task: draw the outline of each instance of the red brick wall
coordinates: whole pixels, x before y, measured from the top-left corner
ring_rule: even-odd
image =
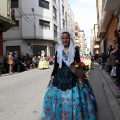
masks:
[[[113,17],[107,29],[107,45],[108,47],[111,42],[112,44],[112,40],[117,36],[115,34],[117,30],[118,26],[117,22],[116,21],[116,17]]]
[[[2,31],[0,31],[0,56],[3,56],[3,38]]]

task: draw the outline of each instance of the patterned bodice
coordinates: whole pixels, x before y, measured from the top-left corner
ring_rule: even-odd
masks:
[[[58,68],[56,73],[55,76],[53,83],[53,86],[57,87],[57,88],[62,90],[65,91],[65,90],[73,88],[75,85],[76,87],[77,78],[70,70],[66,63],[66,62],[68,59],[67,55],[63,52],[63,57],[62,68]]]

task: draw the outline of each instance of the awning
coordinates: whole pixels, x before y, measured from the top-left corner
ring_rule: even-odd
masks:
[[[5,32],[15,25],[15,22],[8,19],[0,15],[0,26],[2,26],[2,31]]]
[[[96,38],[95,40],[95,44],[99,44],[101,40],[100,38]]]
[[[102,26],[98,32],[98,38],[103,38],[106,33],[106,31]]]
[[[113,10],[113,11],[118,9],[118,8],[120,5],[120,0],[106,0],[104,7],[104,10],[107,11]]]

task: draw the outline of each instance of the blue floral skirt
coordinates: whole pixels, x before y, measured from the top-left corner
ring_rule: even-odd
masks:
[[[44,117],[44,120],[96,120],[96,115],[97,107],[95,98],[91,87],[89,83],[89,82],[86,81],[84,85],[85,86],[80,86],[79,83],[77,83],[75,84],[77,85],[70,89],[68,89],[65,91],[64,91],[53,86],[50,82],[47,88],[44,99],[42,113],[42,117]]]

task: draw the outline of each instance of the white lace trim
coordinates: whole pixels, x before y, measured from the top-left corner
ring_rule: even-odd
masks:
[[[69,52],[68,61],[66,61],[68,68],[71,64],[72,63],[74,62],[75,52],[75,44],[73,35],[71,31],[64,29],[63,31],[62,29],[58,37],[58,42],[59,46],[57,52],[57,61],[59,64],[59,68],[63,67],[62,66],[62,59],[63,61],[62,51],[64,50],[64,46],[62,45],[61,36],[62,38],[62,33],[65,32],[69,33],[70,37],[70,41]]]

